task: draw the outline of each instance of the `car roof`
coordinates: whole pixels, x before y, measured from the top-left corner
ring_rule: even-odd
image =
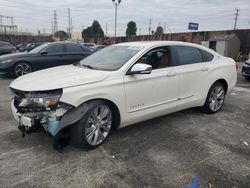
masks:
[[[60,41],[56,42],[46,42],[41,44],[49,44],[47,45],[56,44],[73,44],[80,45],[80,44],[76,42],[66,41]]]
[[[155,47],[165,45],[177,45],[186,46],[195,47],[200,49],[205,50],[213,54],[219,55],[214,51],[208,48],[201,45],[187,42],[175,41],[137,41],[135,42],[127,42],[115,44],[115,46],[123,46],[140,47],[148,48]]]
[[[117,44],[115,45],[128,46],[149,47],[153,46],[162,45],[185,45],[192,46],[196,44],[186,42],[176,41],[141,41],[137,42],[137,41],[135,42],[126,42]]]

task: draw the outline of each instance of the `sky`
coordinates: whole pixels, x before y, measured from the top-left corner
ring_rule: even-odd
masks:
[[[136,0],[122,0],[118,7],[117,36],[124,36],[128,21],[135,21],[137,25],[137,34],[149,34],[149,19],[152,19],[152,31],[159,25],[165,28],[165,33],[176,32],[188,32],[188,22],[195,22],[199,23],[199,31],[214,30],[220,30],[233,29],[235,14],[235,8],[240,9],[239,14],[237,28],[250,29],[250,0]],[[18,25],[18,31],[37,33],[38,30],[47,33],[51,33],[53,14],[54,10],[57,12],[58,30],[66,30],[68,26],[68,9],[70,7],[73,27],[73,32],[79,32],[92,24],[93,20],[98,20],[106,34],[106,25],[108,36],[114,36],[114,27],[115,7],[111,0],[24,0],[0,0],[0,15],[9,16],[14,16],[14,24]],[[7,20],[3,20],[3,24],[8,24]]]

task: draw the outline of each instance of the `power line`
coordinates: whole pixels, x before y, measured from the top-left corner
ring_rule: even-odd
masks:
[[[235,9],[236,13],[235,14],[235,20],[234,18],[235,21],[234,26],[234,30],[236,30],[237,23],[239,14],[240,9],[239,11],[239,9]]]

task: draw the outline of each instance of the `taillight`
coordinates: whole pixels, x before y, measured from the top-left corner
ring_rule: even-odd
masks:
[[[237,72],[239,68],[239,64],[236,62],[235,64],[236,68]]]

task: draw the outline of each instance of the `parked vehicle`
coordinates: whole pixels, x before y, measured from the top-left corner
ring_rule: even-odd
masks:
[[[81,45],[86,46],[92,48],[97,45],[93,43],[81,43]]]
[[[38,127],[41,126],[56,138],[65,131],[70,131],[73,140],[83,147],[93,148],[98,146],[104,142],[110,134],[111,128],[121,128],[139,122],[188,108],[195,107],[201,107],[206,112],[212,114],[217,112],[222,108],[226,94],[231,92],[235,85],[237,76],[235,61],[230,58],[224,57],[209,49],[202,46],[188,43],[178,42],[156,41],[158,42],[141,42],[123,43],[110,46],[91,55],[75,65],[62,66],[41,71],[24,76],[13,81],[10,86],[15,95],[11,103],[11,107],[14,117],[19,123],[19,128],[25,135],[26,131],[31,132]]]
[[[16,47],[16,50],[18,50],[22,47],[23,47],[27,45],[27,43],[20,43],[22,44],[18,44]]]
[[[28,52],[41,45],[43,43],[30,43],[28,44],[23,46],[19,48],[19,52]]]
[[[250,59],[248,60],[244,63],[244,64],[242,68],[242,75],[245,79],[250,81]]]
[[[16,52],[16,48],[14,46],[7,42],[0,41],[0,56],[3,55],[12,53]]]
[[[1,56],[0,59],[0,74],[7,74],[15,76],[13,77],[18,77],[34,71],[52,67],[63,65],[74,64],[72,63],[78,62],[89,55],[93,53],[89,48],[79,45],[75,43],[65,42],[55,42],[53,43],[46,43],[41,45],[27,53],[18,53],[9,55]]]
[[[96,46],[92,47],[95,51],[97,51],[106,47],[106,45],[94,45]]]

